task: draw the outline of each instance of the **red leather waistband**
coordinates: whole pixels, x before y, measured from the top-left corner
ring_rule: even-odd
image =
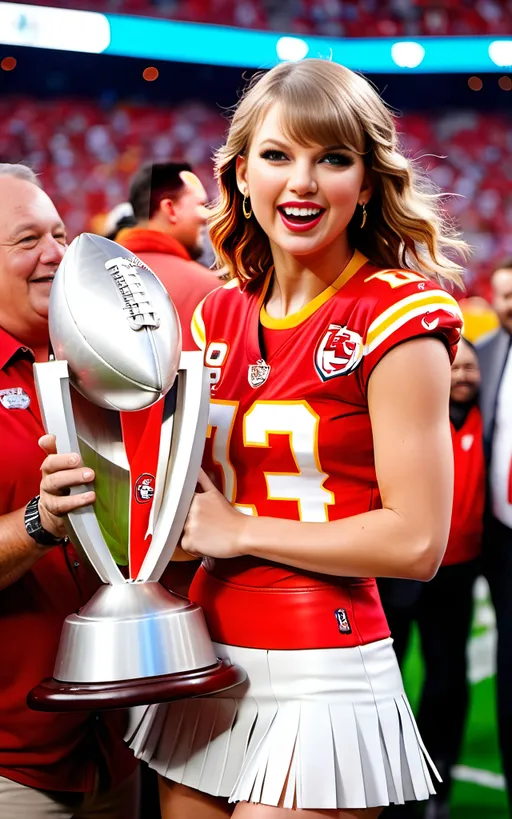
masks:
[[[375,583],[371,581],[344,585],[323,585],[315,588],[283,589],[264,589],[237,585],[213,576],[201,566],[196,573],[189,592],[190,599],[203,608],[212,639],[217,642],[245,647],[274,650],[292,650],[352,647],[387,638],[390,634]]]

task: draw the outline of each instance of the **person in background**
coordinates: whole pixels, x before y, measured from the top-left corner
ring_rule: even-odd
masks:
[[[131,180],[129,200],[138,225],[121,230],[115,238],[117,242],[133,252],[157,275],[166,288],[177,309],[182,328],[183,350],[197,349],[190,330],[193,311],[205,296],[220,284],[217,275],[196,262],[203,252],[206,237],[207,197],[205,189],[188,164],[180,162],[165,162],[143,165]]]
[[[53,278],[66,249],[66,229],[53,203],[40,187],[36,175],[25,165],[0,164],[0,626],[3,639],[0,675],[0,819],[138,819],[138,764],[122,740],[126,724],[126,712],[57,714],[32,711],[25,701],[30,690],[52,674],[64,618],[85,604],[101,584],[98,577],[67,540],[62,515],[85,504],[83,496],[69,495],[69,488],[80,482],[84,473],[77,456],[73,464],[68,456],[53,456],[67,465],[54,499],[47,494],[55,479],[47,473],[47,462],[38,443],[44,433],[34,384],[33,363],[49,359],[48,305]]]
[[[495,610],[498,636],[497,661],[497,697],[499,738],[503,769],[507,786],[509,803],[512,807],[512,641],[512,356],[511,352],[512,334],[512,257],[497,266],[491,277],[493,304],[501,326],[495,333],[482,339],[477,347],[481,373],[481,406],[483,421],[485,451],[488,464],[488,497],[484,522],[483,549],[483,571],[488,581]]]
[[[128,202],[121,202],[114,207],[104,218],[101,230],[102,235],[111,240],[115,240],[119,232],[123,229],[137,226],[137,221],[134,215],[132,205]]]
[[[413,623],[418,624],[425,667],[425,677],[418,716],[418,727],[443,780],[436,788],[437,794],[429,799],[424,819],[448,819],[452,768],[459,756],[467,711],[468,697],[466,648],[472,620],[474,582],[479,571],[485,497],[485,469],[482,420],[478,403],[480,377],[476,350],[467,340],[461,340],[451,373],[450,416],[454,458],[454,499],[449,541],[440,569],[429,583],[394,579],[379,579],[379,589],[399,662],[403,664]],[[403,818],[413,814],[406,808],[389,808],[385,813],[387,819],[395,814]]]

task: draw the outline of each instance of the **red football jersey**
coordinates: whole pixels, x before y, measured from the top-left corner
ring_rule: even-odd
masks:
[[[464,562],[475,558],[480,554],[483,526],[483,519],[485,499],[485,463],[483,447],[483,430],[482,419],[479,407],[473,406],[460,430],[451,429],[454,454],[454,494],[452,518],[449,539],[442,565],[448,565]]]
[[[375,471],[372,435],[367,399],[368,380],[376,364],[394,345],[419,336],[442,337],[452,357],[460,335],[461,315],[455,299],[421,274],[408,271],[378,269],[357,251],[337,280],[299,312],[280,320],[267,316],[264,306],[270,275],[261,288],[240,287],[236,280],[207,296],[194,315],[192,329],[196,340],[205,350],[205,363],[211,374],[210,425],[203,466],[232,505],[246,514],[324,523],[381,507]],[[353,646],[389,636],[374,579],[314,575],[289,567],[250,558],[217,561],[199,570],[189,593],[204,609],[214,640],[257,648],[312,648]]]

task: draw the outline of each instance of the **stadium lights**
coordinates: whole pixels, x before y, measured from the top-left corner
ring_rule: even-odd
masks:
[[[11,45],[93,53],[103,53],[110,45],[110,26],[106,15],[94,12],[52,8],[5,2],[0,4],[0,42]]]
[[[304,36],[223,26],[188,23],[155,18],[62,9],[0,1],[0,44],[117,55],[144,59],[153,64],[156,60],[262,69],[270,68],[281,61],[299,60],[309,56],[331,59],[353,69],[369,73],[462,73],[466,74],[494,72],[512,65],[512,39],[485,36],[421,37],[408,41],[391,38],[344,38]]]
[[[477,92],[483,89],[483,82],[480,77],[473,76],[468,79],[468,87],[473,91]]]
[[[490,59],[499,67],[507,67],[512,66],[512,40],[496,40],[491,42],[488,49]]]
[[[276,47],[276,52],[280,61],[298,61],[303,59],[308,55],[309,47],[306,41],[300,38],[284,36],[278,40]]]
[[[425,57],[425,48],[420,44],[416,42],[397,42],[391,46],[391,55],[393,60],[399,67],[410,68],[415,68],[419,66]]]
[[[148,66],[143,70],[142,75],[143,79],[148,82],[152,82],[158,79],[159,75],[159,71],[156,67],[152,66]]]
[[[11,56],[5,56],[0,63],[0,68],[4,71],[9,72],[15,69],[17,65],[17,59]]]

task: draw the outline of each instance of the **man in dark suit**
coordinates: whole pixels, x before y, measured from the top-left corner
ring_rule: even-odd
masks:
[[[497,689],[499,738],[504,773],[506,778],[509,801],[512,807],[512,352],[512,257],[499,265],[492,275],[493,304],[500,322],[500,329],[483,340],[477,348],[481,373],[481,406],[484,429],[484,443],[488,465],[488,492],[483,543],[483,567],[490,586],[491,594],[496,613],[498,637],[497,664]]]

